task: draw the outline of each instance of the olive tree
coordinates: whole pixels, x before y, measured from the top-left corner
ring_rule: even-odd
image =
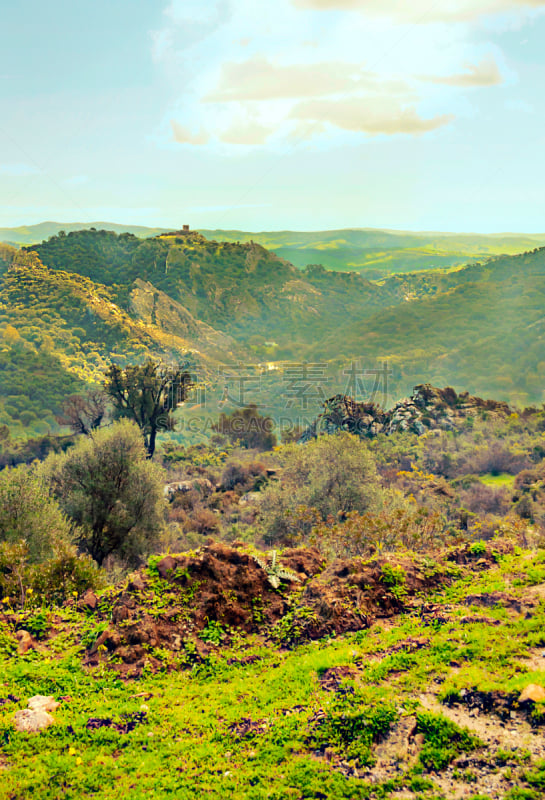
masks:
[[[185,400],[193,381],[187,365],[173,367],[149,359],[144,365],[129,365],[123,369],[115,364],[110,365],[105,374],[104,391],[114,405],[114,418],[121,419],[126,418],[136,423],[142,432],[149,459],[154,455],[157,433],[161,430],[172,430],[174,426],[174,419],[171,412]]]
[[[144,554],[161,531],[164,523],[163,470],[149,460],[139,428],[132,422],[124,419],[110,427],[91,432],[90,436],[79,440],[73,449],[63,454],[50,456],[44,466],[54,496],[67,516],[79,528],[78,543],[81,550],[88,553],[100,566],[109,555],[114,554],[134,563]]]

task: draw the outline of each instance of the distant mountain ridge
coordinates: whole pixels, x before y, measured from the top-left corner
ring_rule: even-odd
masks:
[[[126,225],[101,221],[86,223],[62,223],[51,221],[44,222],[27,226],[8,227],[0,228],[0,241],[17,246],[37,244],[52,236],[56,236],[61,230],[67,233],[82,230],[108,230],[117,233],[130,233],[140,237],[154,236],[167,231],[167,229],[132,225]]]
[[[437,268],[448,269],[494,255],[521,253],[545,245],[545,234],[520,234],[516,233],[488,234],[396,231],[388,229],[351,228],[309,232],[299,231],[272,231],[250,232],[238,230],[197,229],[206,239],[234,243],[257,243],[302,269],[309,264],[321,264],[330,270],[363,272],[371,279],[382,278],[397,272],[411,272]],[[37,244],[63,230],[67,233],[85,229],[108,230],[118,234],[130,233],[142,238],[168,233],[171,229],[128,225],[107,222],[81,223],[44,222],[36,225],[0,229],[0,240],[17,246]]]

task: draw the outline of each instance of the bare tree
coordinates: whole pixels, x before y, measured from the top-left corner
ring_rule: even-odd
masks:
[[[84,395],[72,395],[66,399],[62,407],[62,413],[57,418],[59,424],[68,426],[74,434],[79,434],[88,435],[94,430],[100,427],[106,416],[107,398],[102,390],[96,390]]]

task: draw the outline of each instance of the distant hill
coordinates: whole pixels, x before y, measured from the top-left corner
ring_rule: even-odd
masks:
[[[380,279],[392,274],[433,269],[449,269],[495,255],[520,253],[545,245],[545,234],[499,234],[495,235],[412,232],[361,228],[310,232],[286,231],[252,232],[233,230],[198,230],[206,239],[224,242],[257,243],[300,268],[313,264],[321,264],[330,270],[362,272],[370,279]],[[165,229],[117,224],[108,222],[74,223],[43,222],[37,225],[0,229],[0,240],[19,246],[39,243],[62,230],[68,233],[84,229],[108,230],[119,234],[130,233],[140,238],[150,237],[169,232]]]
[[[399,375],[404,388],[425,376],[429,381],[487,394],[521,404],[545,401],[545,247],[531,252],[515,256],[503,256],[444,275],[431,272],[409,276],[405,284],[406,299],[394,306],[382,309],[355,324],[346,321],[313,347],[314,354],[342,352],[345,357],[356,356],[366,363],[386,359]],[[402,276],[396,276],[385,283],[402,286]]]
[[[127,225],[105,222],[77,223],[63,223],[47,221],[39,224],[9,228],[0,228],[0,241],[17,246],[28,245],[38,243],[52,236],[56,236],[60,231],[71,232],[85,229],[108,230],[117,233],[130,233],[140,237],[148,237],[163,233],[166,229]]]
[[[272,250],[298,267],[303,267],[309,264],[321,264],[331,270],[349,270],[363,273],[371,279],[382,278],[393,273],[441,268],[448,269],[487,257],[502,254],[516,254],[545,245],[545,234],[502,234],[494,235],[411,232],[370,229],[342,229],[329,231],[311,232],[300,232],[288,231],[249,233],[241,231],[207,230],[200,231],[208,238],[244,242],[252,240]]]
[[[293,365],[315,364],[324,377],[320,390],[310,392],[316,414],[324,398],[353,391],[347,384],[351,366],[362,373],[386,361],[392,371],[388,386],[390,401],[406,395],[414,385],[429,382],[524,406],[545,401],[545,247],[519,255],[503,255],[449,271],[433,270],[397,274],[377,283],[358,273],[329,271],[316,264],[301,270],[256,242],[220,242],[195,233],[166,233],[143,239],[131,233],[85,230],[53,236],[38,245],[18,251],[4,245],[0,252],[0,422],[38,431],[50,429],[64,397],[99,379],[111,360],[126,364],[151,356],[179,359],[191,352],[209,377],[213,372],[218,389],[224,365],[242,365],[245,370],[261,369],[259,401],[271,415],[297,414],[297,404],[287,404],[286,388],[303,385],[293,377]],[[362,383],[371,392],[373,380],[368,376]]]

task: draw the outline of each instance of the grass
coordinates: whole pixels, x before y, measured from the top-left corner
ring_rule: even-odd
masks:
[[[514,486],[516,476],[504,473],[497,475],[490,473],[484,475],[478,476],[481,483],[492,488],[503,488],[512,489]]]
[[[445,606],[444,621],[434,626],[412,611],[398,618],[394,625],[302,645],[290,650],[255,637],[222,638],[224,632],[209,622],[209,639],[215,645],[209,658],[193,667],[124,681],[105,664],[91,670],[83,666],[81,640],[95,635],[94,621],[66,608],[40,617],[35,624],[43,638],[37,650],[16,658],[8,626],[0,624],[0,698],[13,695],[21,700],[0,705],[0,762],[3,766],[0,797],[13,800],[127,796],[134,798],[273,798],[383,798],[405,785],[422,798],[443,797],[434,779],[437,771],[444,771],[456,756],[482,747],[477,738],[442,715],[432,714],[420,705],[419,695],[432,693],[440,700],[466,689],[519,691],[530,682],[545,683],[544,672],[530,672],[521,661],[543,636],[545,609],[539,605],[529,618],[486,607],[486,617],[499,623],[462,622],[473,611],[459,601],[467,594],[486,593],[510,585],[510,592],[522,597],[532,581],[513,586],[513,576],[524,576],[541,558],[524,552],[500,560],[492,569],[474,575],[471,584],[463,576],[450,587],[425,600]],[[424,740],[417,763],[405,765],[397,778],[371,783],[375,744],[384,739],[400,718],[414,715]],[[17,734],[12,727],[13,714],[34,694],[51,694],[61,701],[52,727],[38,735]],[[502,759],[500,752],[495,768],[512,770],[519,784],[510,799],[540,797],[545,783],[545,763]],[[338,691],[325,690],[319,678],[330,668],[351,666],[356,677],[346,680]],[[126,733],[107,725],[91,729],[89,718],[109,720],[120,728],[133,719],[134,729]],[[421,640],[420,648],[411,650],[410,641]]]

